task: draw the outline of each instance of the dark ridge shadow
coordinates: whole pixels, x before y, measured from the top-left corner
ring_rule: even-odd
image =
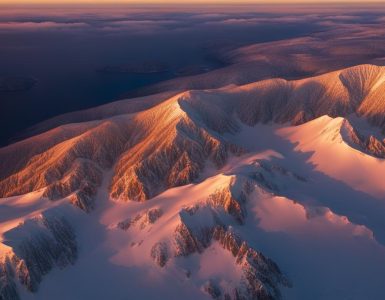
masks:
[[[289,154],[284,159],[275,157],[271,158],[271,162],[283,166],[289,170],[292,170],[307,179],[307,183],[301,183],[301,188],[297,190],[293,189],[281,190],[276,194],[294,200],[305,206],[324,206],[329,208],[333,213],[347,217],[350,222],[367,227],[372,231],[376,240],[380,243],[385,246],[385,194],[382,199],[374,197],[364,192],[357,190],[345,183],[329,176],[317,170],[317,165],[309,162],[309,159],[313,156],[315,152],[305,152],[294,150],[299,143],[292,143],[286,140],[281,141],[284,151]]]

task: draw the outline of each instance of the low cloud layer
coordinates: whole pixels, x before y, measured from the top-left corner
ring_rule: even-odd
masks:
[[[31,31],[40,30],[61,29],[65,29],[84,28],[89,26],[88,24],[80,22],[68,23],[64,23],[48,21],[38,22],[19,22],[16,21],[12,22],[0,22],[0,31]]]
[[[273,24],[279,25],[308,23],[322,27],[329,28],[334,25],[362,23],[380,24],[384,22],[384,14],[375,11],[367,12],[354,11],[346,12],[337,11],[324,13],[304,12],[287,12],[283,13],[275,12],[227,12],[207,11],[203,13],[192,10],[183,12],[179,11],[175,12],[171,11],[133,8],[120,10],[114,9],[80,9],[72,10],[68,9],[56,10],[51,9],[31,10],[28,15],[25,11],[19,12],[15,11],[13,15],[0,13],[0,31],[25,31],[50,30],[77,30],[93,31],[102,33],[129,34],[137,35],[144,34],[154,34],[161,31],[165,32],[193,30],[197,28],[223,27],[224,29],[230,27],[255,27],[260,25]]]

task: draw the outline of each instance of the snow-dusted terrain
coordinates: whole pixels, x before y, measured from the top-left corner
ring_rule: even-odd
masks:
[[[385,292],[385,182],[382,177],[385,172],[385,67],[361,65],[299,80],[269,79],[240,86],[228,86],[217,89],[188,91],[150,96],[141,99],[116,102],[81,113],[70,114],[43,124],[43,133],[0,149],[0,230],[1,236],[0,299],[314,299],[380,299]]]

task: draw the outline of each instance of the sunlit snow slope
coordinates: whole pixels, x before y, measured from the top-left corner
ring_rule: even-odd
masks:
[[[0,299],[230,299],[378,299],[385,293],[385,182],[382,177],[385,172],[385,67],[361,65],[311,78],[294,81],[271,79],[242,86],[232,86],[219,89],[186,91],[173,96],[163,95],[146,98],[144,106],[138,106],[139,101],[123,101],[87,111],[82,122],[80,113],[70,117],[80,122],[65,124],[0,150],[0,230],[1,236]]]

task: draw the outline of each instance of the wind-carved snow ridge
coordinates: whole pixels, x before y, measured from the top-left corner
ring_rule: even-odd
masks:
[[[146,134],[133,148],[121,156],[115,168],[116,172],[111,184],[111,197],[125,201],[130,200],[143,201],[153,197],[168,188],[179,186],[194,182],[205,167],[205,162],[210,161],[218,168],[222,167],[230,154],[239,155],[243,150],[239,147],[227,141],[218,133],[230,130],[226,122],[205,124],[209,121],[204,119],[193,106],[185,97],[191,97],[190,92],[170,100],[165,103],[138,116],[137,121],[141,128],[145,128]],[[157,124],[153,124],[152,120],[157,120]]]
[[[197,251],[201,253],[214,242],[218,242],[222,248],[231,253],[235,264],[239,265],[242,273],[237,284],[227,288],[226,291],[222,291],[220,287],[211,283],[210,287],[216,291],[216,293],[208,293],[215,299],[280,299],[280,295],[279,285],[288,286],[291,285],[287,278],[282,274],[279,268],[271,259],[267,258],[261,253],[252,248],[236,234],[232,230],[231,226],[227,228],[225,226],[217,225],[213,227],[205,227],[198,229],[189,228],[186,224],[182,223],[176,229],[175,239],[177,244],[177,255],[188,255]],[[168,248],[164,248],[165,254]],[[164,266],[164,262],[159,266]]]
[[[54,211],[47,211],[32,219],[28,219],[16,227],[4,233],[4,238],[3,243],[11,248],[2,256],[0,266],[0,298],[8,300],[19,299],[18,292],[16,286],[17,281],[28,290],[32,292],[36,292],[42,279],[54,267],[64,268],[68,265],[74,264],[77,258],[78,248],[74,231],[72,227],[66,219]]]
[[[101,122],[88,131],[65,141],[61,142],[44,152],[32,156],[24,168],[18,172],[2,180],[0,183],[1,196],[5,197],[13,195],[18,195],[45,188],[44,196],[52,200],[68,197],[73,204],[86,211],[92,210],[97,187],[99,187],[102,181],[102,170],[110,168],[118,154],[122,151],[124,143],[124,137],[127,133],[121,121],[117,120],[114,122]]]
[[[8,197],[46,188],[45,195],[51,199],[69,197],[70,201],[86,211],[91,211],[94,205],[93,200],[101,181],[101,171],[114,166],[114,174],[110,187],[110,193],[113,199],[123,200],[145,201],[161,193],[169,188],[188,184],[197,181],[208,161],[220,169],[226,162],[229,156],[243,154],[245,150],[233,143],[225,136],[237,134],[242,123],[252,126],[260,122],[291,123],[296,125],[304,123],[324,115],[335,117],[346,117],[354,113],[364,118],[385,131],[384,67],[361,65],[311,78],[294,81],[288,81],[281,79],[270,79],[241,86],[210,90],[184,92],[157,104],[149,109],[100,121],[94,121],[80,127],[78,136],[73,133],[74,129],[69,130],[68,139],[64,138],[62,131],[48,133],[52,141],[57,141],[41,147],[41,151],[29,151],[25,149],[29,144],[19,143],[12,148],[12,153],[26,153],[25,164],[20,164],[7,148],[0,150],[0,159],[15,161],[16,166],[12,172],[7,169],[0,172],[0,197]],[[376,156],[382,157],[383,142],[370,137],[365,146]],[[9,167],[11,163],[4,163]]]
[[[279,285],[290,286],[290,282],[281,272],[278,266],[270,259],[251,247],[236,234],[231,224],[237,224],[242,225],[246,216],[245,206],[248,195],[253,192],[253,180],[240,176],[240,178],[232,177],[228,186],[217,190],[208,196],[207,200],[182,209],[179,214],[180,221],[175,230],[172,243],[164,241],[155,243],[151,250],[151,257],[160,267],[164,267],[172,257],[170,253],[174,253],[174,257],[187,257],[195,253],[204,253],[209,247],[215,243],[219,244],[221,248],[230,253],[233,258],[233,262],[241,271],[239,278],[224,290],[212,281],[202,289],[215,299],[280,299]]]
[[[206,200],[184,208],[179,213],[180,222],[175,228],[173,242],[158,242],[152,247],[151,255],[154,261],[161,267],[166,266],[171,258],[170,252],[176,257],[187,257],[196,253],[203,255],[207,249],[216,244],[232,255],[234,265],[240,269],[240,274],[235,282],[229,283],[225,287],[214,280],[210,279],[201,289],[215,299],[281,299],[280,286],[291,287],[291,282],[280,270],[276,263],[251,246],[236,233],[234,226],[243,226],[247,217],[247,200],[254,191],[256,186],[269,193],[278,193],[282,187],[279,183],[281,176],[302,182],[307,182],[304,178],[278,165],[265,160],[255,160],[251,167],[244,172],[229,177],[227,185],[216,189],[209,195]],[[195,275],[188,271],[190,277]]]
[[[288,290],[306,291],[297,280],[291,290],[283,287],[291,285],[284,273],[308,283],[297,270],[301,268],[311,274],[295,256],[298,250],[316,270],[324,267],[313,263],[310,243],[315,235],[323,237],[319,252],[331,249],[341,240],[339,251],[353,255],[335,271],[350,277],[352,262],[362,260],[358,250],[377,251],[370,268],[375,268],[385,257],[378,241],[385,241],[383,197],[385,186],[381,176],[384,172],[385,146],[383,136],[385,121],[385,67],[363,65],[310,78],[293,81],[270,79],[242,86],[232,86],[219,89],[190,91],[145,105],[145,109],[125,109],[126,114],[117,115],[119,103],[114,104],[114,113],[105,119],[92,121],[92,110],[88,112],[87,123],[70,124],[0,150],[0,197],[4,197],[1,207],[6,213],[0,214],[4,253],[0,265],[0,298],[18,300],[18,288],[24,286],[31,291],[36,291],[43,277],[55,266],[62,267],[75,263],[78,248],[72,226],[50,208],[67,201],[86,212],[96,211],[85,217],[84,232],[76,231],[87,244],[90,231],[95,248],[87,259],[95,263],[102,256],[102,271],[128,273],[129,280],[150,274],[158,279],[140,284],[144,287],[174,277],[178,291],[204,293],[216,299],[277,299]],[[365,121],[374,126],[365,128],[353,118]],[[365,286],[384,290],[373,280]],[[305,251],[297,247],[302,242],[308,243]],[[214,261],[217,256],[228,268],[220,269],[222,262]],[[325,260],[329,268],[325,274],[335,267]],[[263,254],[273,258],[282,268],[282,273],[276,263]],[[115,254],[107,253],[105,248],[113,249]],[[286,242],[291,252],[286,256]],[[330,281],[326,275],[319,282]],[[313,289],[323,289],[314,284]],[[372,274],[366,270],[365,277]]]
[[[358,147],[358,149],[366,153],[378,158],[385,158],[385,137],[381,140],[376,137],[372,134],[366,135],[360,132],[359,129],[354,128],[352,124],[348,120],[344,119],[341,128],[340,132],[342,137],[344,141],[353,147]]]

